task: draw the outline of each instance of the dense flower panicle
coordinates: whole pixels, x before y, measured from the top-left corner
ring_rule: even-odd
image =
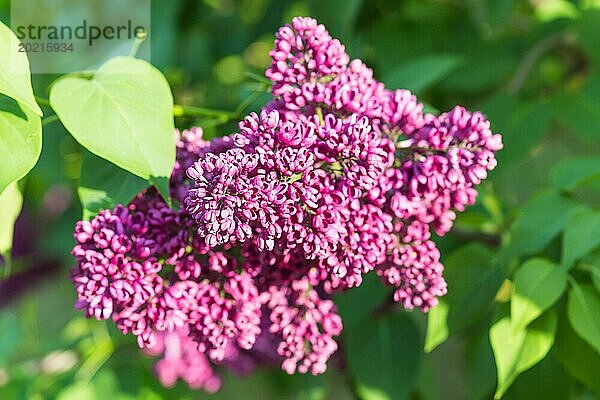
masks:
[[[420,308],[425,312],[439,303],[437,298],[446,294],[447,286],[442,276],[443,267],[439,260],[439,252],[434,242],[430,241],[425,241],[416,244],[400,245],[394,249],[388,258],[388,262],[381,265],[377,272],[384,282],[396,288],[394,292],[394,300],[400,303],[407,309]]]
[[[393,299],[407,309],[419,308],[426,313],[447,291],[439,252],[431,234],[443,235],[450,230],[457,213],[476,201],[477,187],[496,166],[495,152],[502,148],[501,136],[491,131],[489,121],[479,112],[472,113],[459,106],[438,116],[424,113],[422,104],[408,89],[388,90],[361,60],[350,60],[343,46],[312,18],[296,18],[277,32],[271,65],[266,72],[273,98],[259,113],[250,113],[239,122],[237,132],[205,141],[201,127],[177,132],[177,157],[170,181],[171,196],[178,207],[170,208],[153,187],[145,190],[127,205],[100,212],[94,219],[76,224],[72,278],[78,297],[76,306],[85,310],[88,317],[113,320],[123,333],[132,333],[147,353],[162,356],[155,369],[163,385],[172,387],[180,377],[192,387],[214,392],[221,386],[215,367],[246,373],[258,366],[279,363],[287,373],[323,373],[343,327],[331,295],[360,286],[366,273],[376,273],[382,282],[394,288]]]
[[[289,287],[278,288],[273,286],[264,294],[266,304],[270,311],[270,319],[271,323],[270,332],[281,337],[281,341],[278,346],[278,353],[284,358],[282,369],[290,374],[296,372],[305,373],[310,372],[315,375],[325,372],[327,360],[337,349],[337,344],[333,338],[339,335],[342,330],[342,322],[340,317],[335,311],[335,306],[331,300],[322,300],[306,279],[296,281]]]
[[[414,132],[398,146],[402,149],[410,149],[413,155],[401,165],[403,187],[397,192],[394,210],[397,216],[403,218],[413,216],[423,222],[430,224],[438,234],[445,234],[451,227],[456,214],[453,210],[463,211],[466,206],[474,203],[477,193],[474,187],[487,177],[487,172],[496,166],[495,152],[502,148],[500,135],[491,133],[489,121],[480,113],[471,114],[462,107],[456,107],[451,111],[437,117],[430,115],[425,116],[425,125]]]
[[[157,342],[145,350],[146,354],[163,357],[156,363],[155,369],[161,383],[166,387],[173,387],[179,378],[186,382],[193,389],[203,389],[211,394],[218,391],[221,386],[221,380],[219,376],[215,374],[213,367],[205,355],[199,351],[196,343],[190,338],[187,330],[183,328],[170,333],[162,333],[157,336]]]
[[[291,24],[283,27],[276,33],[275,48],[270,54],[272,59],[271,67],[266,71],[266,75],[273,83],[273,93],[277,96],[282,96],[289,109],[298,110],[307,105],[307,100],[303,93],[311,91],[311,86],[317,83],[321,79],[331,75],[335,75],[344,69],[349,60],[343,45],[337,39],[332,39],[323,25],[318,24],[316,20],[309,18],[295,17]]]

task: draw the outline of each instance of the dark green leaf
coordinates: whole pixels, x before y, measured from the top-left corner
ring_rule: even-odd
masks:
[[[505,162],[514,162],[531,152],[532,148],[539,143],[549,128],[552,116],[552,111],[550,106],[545,103],[527,103],[510,110],[510,115],[508,121],[507,128],[501,131],[504,148],[498,154],[498,160],[500,166]],[[493,123],[502,124],[503,120],[493,120]]]
[[[518,376],[504,397],[507,400],[529,400],[533,399],[556,400],[563,400],[571,398],[571,392],[573,388],[573,380],[558,361],[551,354],[535,366]]]
[[[593,99],[579,92],[573,93],[565,93],[554,98],[553,101],[554,115],[563,123],[575,133],[585,140],[596,141],[600,132],[600,105]]]
[[[535,196],[522,209],[520,214],[510,228],[510,240],[501,251],[499,255],[501,264],[507,264],[512,258],[536,253],[543,249],[553,238],[557,236],[564,227],[573,211],[578,207],[578,203],[552,190],[547,190]]]
[[[435,54],[415,59],[401,65],[397,68],[386,75],[384,81],[389,88],[408,89],[415,93],[419,93],[436,83],[449,73],[458,67],[463,60],[460,56],[449,54]]]
[[[579,285],[573,281],[569,294],[568,303],[568,314],[569,320],[574,330],[581,337],[600,354],[600,317],[600,294],[590,285]]]
[[[573,214],[569,220],[566,227],[563,238],[562,253],[562,264],[566,267],[570,267],[572,263],[583,257],[600,244],[600,211],[591,210],[586,208],[578,211]]]
[[[561,364],[563,364],[573,378],[592,389],[600,397],[600,365],[600,355],[574,332],[566,317],[561,314],[560,325],[552,355],[553,354]]]
[[[457,250],[445,261],[445,268],[444,276],[448,284],[448,294],[440,299],[440,303],[428,312],[428,325],[425,346],[425,351],[429,352],[442,343],[450,336],[480,319],[489,308],[493,301],[496,293],[504,279],[505,273],[503,268],[491,265],[492,252],[487,248],[475,242]]]
[[[530,368],[544,358],[549,351],[553,344],[556,332],[557,322],[556,312],[548,312],[525,329],[514,329],[507,317],[500,319],[490,329],[490,342],[493,349],[497,367],[498,383],[495,398],[500,398],[506,391],[518,375]]]
[[[374,273],[365,276],[363,283],[357,288],[341,293],[336,295],[335,300],[340,314],[343,320],[344,327],[353,327],[358,324],[362,324],[366,320],[373,318],[373,311],[383,302],[385,298],[391,295],[389,288],[385,287]]]
[[[82,204],[83,213],[83,217],[87,219],[97,214],[100,210],[113,208],[118,204],[127,205],[140,191],[149,186],[148,181],[138,177],[88,152],[85,152],[83,158],[81,178],[78,190],[79,197]]]
[[[590,181],[600,179],[600,157],[585,157],[575,157],[562,160],[555,165],[550,172],[550,178],[554,186],[563,190],[572,190],[580,185]]]
[[[489,399],[492,395],[496,386],[497,373],[495,367],[494,356],[489,339],[489,335],[487,329],[474,336],[470,337],[471,341],[467,349],[467,356],[470,392],[472,399]]]
[[[358,393],[366,400],[384,399],[391,400],[398,400],[407,399],[416,382],[421,348],[419,331],[407,313],[398,313],[378,319],[367,321],[353,329],[345,332],[347,343],[346,348],[350,370],[356,381]]]
[[[589,270],[593,284],[599,293],[600,293],[600,260],[598,260],[593,264],[589,266]]]
[[[598,26],[600,26],[600,10],[596,9],[590,9],[584,13],[576,24],[576,28],[578,35],[578,40],[580,44],[590,57],[597,62],[600,62],[600,49],[598,45],[598,41],[596,40],[598,32]]]
[[[338,38],[347,46],[352,47],[355,40],[353,40],[354,28],[354,24],[364,0],[331,0],[323,2],[317,2],[313,8],[314,12],[320,23],[325,24],[333,37]]]

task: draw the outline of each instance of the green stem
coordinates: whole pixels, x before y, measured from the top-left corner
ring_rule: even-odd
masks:
[[[235,117],[239,119],[240,117],[241,119],[242,114],[255,100],[259,98],[262,94],[261,92],[254,92],[249,96],[238,106],[234,112]]]
[[[324,119],[322,111],[320,107],[316,107],[315,111],[318,116],[320,123],[320,125],[323,125],[324,123]]]
[[[140,38],[136,37],[136,38],[129,53],[129,57],[136,57],[142,44],[145,40],[146,39],[146,35],[144,31],[144,36]]]
[[[264,84],[268,87],[270,87],[272,83],[270,80],[263,76],[250,72],[246,72],[246,76],[256,81]]]
[[[42,120],[42,126],[45,126],[51,123],[59,120],[58,116],[55,114],[47,117]]]
[[[11,273],[12,267],[12,259],[11,252],[10,250],[5,253],[7,254],[3,254],[4,258],[3,276],[3,280],[4,280],[8,279]]]
[[[211,109],[199,107],[180,105],[173,105],[173,113],[175,117],[203,116],[210,117],[227,118],[227,120],[237,117],[234,113],[227,111]]]
[[[45,98],[35,95],[35,99],[40,106],[48,107],[51,108],[51,106],[49,100]]]

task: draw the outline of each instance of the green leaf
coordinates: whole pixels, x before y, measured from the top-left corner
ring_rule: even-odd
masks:
[[[550,172],[550,178],[554,186],[563,190],[573,190],[578,186],[593,180],[600,179],[600,157],[574,157],[562,160],[555,165]]]
[[[600,354],[600,294],[590,285],[579,285],[573,281],[569,295],[567,308],[569,320],[575,332]]]
[[[600,395],[600,364],[600,355],[574,332],[566,317],[561,314],[558,333],[552,353],[556,358],[569,372],[571,376],[594,391],[599,397]]]
[[[78,193],[82,206],[84,220],[94,216],[100,211],[104,209],[112,209],[118,204],[126,205],[140,192],[144,189],[149,186],[149,182],[111,164],[89,152],[85,152],[83,156],[82,169],[80,181],[78,189]]]
[[[93,385],[89,383],[81,382],[76,382],[71,385],[66,387],[60,391],[57,397],[57,400],[69,400],[88,399],[92,400],[97,398]]]
[[[577,7],[567,0],[547,0],[538,3],[535,7],[535,16],[541,21],[550,21],[562,18],[576,18],[579,14]]]
[[[600,261],[599,259],[596,263],[590,266],[589,271],[591,276],[592,282],[597,291],[600,293]]]
[[[572,399],[571,394],[574,388],[574,384],[573,380],[568,373],[558,361],[553,356],[552,351],[547,358],[546,356],[541,362],[519,375],[505,395],[506,400],[529,400],[533,399],[554,400],[559,400]]]
[[[323,2],[318,2],[314,8],[314,16],[327,27],[332,36],[339,39],[343,43],[351,47],[356,41],[351,39],[353,34],[356,30],[354,29],[355,21],[360,12],[364,0],[330,0]]]
[[[445,76],[457,68],[462,62],[461,56],[450,54],[435,54],[418,58],[402,65],[392,71],[385,77],[384,81],[388,87],[395,88],[405,88],[411,90],[412,92],[419,93],[438,82]]]
[[[23,200],[23,198],[16,181],[5,189],[0,195],[0,254],[6,254],[12,249],[14,226],[15,222],[21,211]]]
[[[335,302],[337,306],[345,328],[350,328],[363,323],[373,317],[373,311],[383,302],[385,298],[391,295],[389,288],[383,285],[378,277],[374,274],[367,274],[360,286],[351,290],[336,294],[335,298]]]
[[[500,398],[510,386],[516,377],[543,359],[551,348],[556,334],[557,318],[555,312],[548,312],[525,329],[513,329],[508,317],[502,318],[490,327],[490,339],[496,362],[498,378],[498,384],[494,398]]]
[[[517,102],[516,108],[510,108],[507,124],[502,120],[492,120],[494,125],[498,123],[504,145],[503,150],[498,153],[499,166],[507,162],[513,162],[522,158],[523,156],[531,153],[532,148],[540,142],[548,130],[552,117],[552,109],[545,103],[528,103],[518,104]],[[506,129],[501,129],[500,124],[506,124]]]
[[[494,391],[496,386],[496,370],[494,360],[494,356],[489,339],[489,335],[487,329],[469,337],[466,349],[467,357],[468,374],[471,399],[489,399]]]
[[[440,303],[429,311],[427,332],[425,342],[425,351],[430,352],[452,335],[475,322],[479,321],[488,310],[493,302],[496,293],[504,279],[505,273],[503,268],[491,265],[492,253],[489,249],[479,244],[475,243],[463,247],[455,251],[445,262],[444,276],[448,285],[448,294],[440,299]]]
[[[574,93],[565,93],[555,96],[552,101],[555,115],[557,119],[563,123],[575,133],[585,140],[592,141],[596,141],[600,132],[600,105],[590,96],[580,92]]]
[[[407,399],[416,382],[420,355],[420,337],[418,329],[407,313],[399,313],[374,320],[368,320],[353,329],[344,332],[347,339],[347,345],[346,349],[351,373],[356,380],[357,390],[364,400],[398,400]],[[377,365],[372,364],[377,359]]]
[[[538,258],[527,260],[517,271],[514,278],[514,292],[511,301],[511,322],[515,329],[523,329],[532,321],[538,317],[558,300],[566,288],[567,283],[566,274],[561,268],[550,261]]]
[[[513,257],[534,254],[540,251],[556,237],[564,227],[571,214],[580,205],[573,200],[566,197],[553,190],[547,190],[535,196],[525,205],[520,214],[510,228],[510,239],[500,252],[499,257],[501,264],[507,264]]]
[[[31,111],[40,116],[44,115],[35,100],[31,82],[31,76],[30,72],[29,61],[25,52],[19,52],[19,40],[11,30],[0,21],[0,60],[2,60],[0,67],[0,93],[12,98],[25,106]]]
[[[574,213],[570,218],[568,222],[564,233],[562,247],[562,264],[566,267],[570,267],[573,263],[587,254],[600,244],[600,211],[597,211],[585,208]]]
[[[145,179],[169,177],[173,168],[175,157],[175,143],[173,119],[173,99],[168,83],[162,74],[151,65],[144,61],[128,57],[115,57],[100,67],[90,80],[78,75],[69,75],[55,82],[50,93],[50,102],[63,124],[78,142],[93,153],[112,162],[116,165]]]
[[[14,99],[0,94],[0,194],[10,184],[24,177],[35,165],[40,155],[42,146],[42,137],[41,118],[27,107],[23,107]]]
[[[596,39],[598,32],[598,27],[600,23],[600,10],[594,9],[586,11],[575,25],[576,31],[578,35],[578,41],[583,49],[594,61],[599,62],[600,60],[600,50]]]

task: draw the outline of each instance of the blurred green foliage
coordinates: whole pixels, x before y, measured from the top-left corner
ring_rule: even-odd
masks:
[[[25,242],[29,255],[14,259],[10,276],[28,280],[26,291],[4,285],[0,298],[0,399],[8,399],[252,399],[405,399],[418,400],[489,399],[502,394],[508,399],[600,399],[600,98],[600,0],[309,0],[301,1],[251,0],[155,0],[152,5],[152,63],[165,74],[173,90],[176,104],[227,110],[257,109],[269,98],[259,78],[269,63],[268,55],[276,29],[296,15],[313,15],[344,43],[352,57],[364,59],[386,85],[414,90],[431,110],[445,110],[457,103],[486,113],[496,131],[503,133],[505,149],[498,154],[499,166],[483,186],[477,204],[458,216],[454,230],[439,242],[450,292],[428,316],[400,311],[382,301],[388,292],[375,282],[368,281],[359,289],[337,297],[345,324],[343,344],[328,373],[320,377],[289,377],[278,371],[264,370],[248,377],[225,376],[224,390],[215,395],[191,391],[182,383],[170,391],[161,387],[152,373],[152,360],[140,354],[132,338],[113,331],[112,325],[88,320],[72,309],[75,295],[68,279],[72,227],[83,211],[76,198],[78,185],[88,213],[98,210],[98,182],[123,174],[135,190],[141,183],[124,171],[89,168],[94,163],[58,122],[45,126],[42,156],[34,170],[21,184],[25,205],[17,240]],[[219,116],[177,117],[176,126],[202,125],[208,137],[233,132],[235,121]],[[32,78],[36,93],[43,97],[54,76],[37,75]],[[9,0],[0,0],[0,20],[8,22]],[[60,267],[43,270],[49,260],[56,260]],[[113,200],[128,195],[115,189]]]

